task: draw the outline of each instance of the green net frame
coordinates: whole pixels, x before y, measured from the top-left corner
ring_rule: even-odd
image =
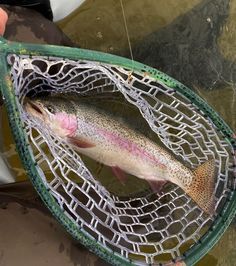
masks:
[[[220,238],[234,217],[236,208],[235,181],[235,153],[236,145],[233,132],[230,128],[210,106],[192,91],[179,82],[159,71],[137,62],[117,56],[87,50],[55,46],[14,43],[1,39],[0,47],[1,53],[1,91],[4,98],[10,124],[19,155],[32,183],[44,202],[51,212],[70,234],[93,252],[113,265],[171,265],[176,263],[192,265],[208,252]],[[108,91],[112,92],[117,91],[121,92],[127,101],[136,106],[149,125],[151,130],[157,134],[164,145],[169,149],[173,149],[179,157],[186,160],[193,169],[213,154],[218,164],[215,194],[217,199],[216,214],[212,217],[208,217],[182,192],[176,187],[167,187],[162,194],[156,197],[140,197],[123,201],[107,192],[102,185],[93,178],[80,157],[64,144],[36,125],[24,112],[22,108],[22,102],[27,92],[28,86],[34,93],[42,91],[42,84],[52,87],[58,92],[64,92],[89,93],[93,89],[101,93]],[[68,159],[76,158],[77,166],[70,165],[76,174],[87,178],[81,186],[77,186],[73,181],[67,180],[67,175],[60,179],[54,167],[50,168],[56,177],[51,182],[46,179],[41,167],[40,154],[44,154],[43,158],[51,167],[54,161],[50,160],[40,144],[49,145],[53,156],[59,153],[66,154],[64,164],[68,165]],[[83,211],[73,214],[74,208],[80,204],[89,212],[93,212],[93,218],[87,218]],[[55,184],[59,180],[63,184],[67,194],[72,197],[69,203]],[[84,200],[71,192],[75,187],[91,198]],[[63,65],[56,78],[50,73],[50,66]],[[195,139],[204,139],[205,143],[199,141],[200,149],[183,132],[193,134]],[[167,194],[169,199],[167,212],[161,210],[160,204]],[[102,220],[100,209],[105,208],[103,204],[108,204],[110,209],[107,216]],[[186,153],[182,149],[186,147],[185,136],[192,149],[198,151]],[[155,231],[160,232],[160,239],[150,240],[149,235]],[[152,222],[155,217],[161,226],[166,223],[164,228],[156,228]],[[71,86],[71,78],[82,75],[76,82],[76,86]],[[166,96],[160,101],[156,95],[157,90]],[[136,225],[142,225],[145,232],[135,231]],[[69,78],[64,82],[64,88],[59,81],[69,74]],[[188,128],[186,124],[190,123],[189,116],[196,124],[191,125],[192,129]],[[139,219],[144,215],[148,215],[146,223]],[[105,231],[110,227],[113,231],[112,237]],[[119,221],[118,226],[110,226],[115,219]],[[38,66],[39,61],[49,66],[45,68]],[[131,233],[138,238],[135,240],[128,238]],[[155,211],[150,210],[151,203],[155,205]],[[131,217],[133,222],[129,225],[127,217]],[[145,205],[150,208],[145,210],[139,206]],[[88,74],[94,78],[88,82]],[[37,133],[34,137],[33,128],[37,129]],[[126,244],[121,241],[122,237],[127,240]],[[86,223],[86,219],[91,222],[91,227]],[[30,84],[31,80],[37,81],[34,85]],[[167,108],[172,115],[165,114]],[[174,237],[178,243],[173,244]],[[102,202],[98,196],[106,200]],[[97,231],[95,236],[91,230]],[[159,112],[163,115],[153,115]],[[140,213],[133,212],[140,209]],[[36,153],[35,148],[41,152]],[[83,87],[78,86],[82,82]],[[188,229],[184,230],[183,225]]]

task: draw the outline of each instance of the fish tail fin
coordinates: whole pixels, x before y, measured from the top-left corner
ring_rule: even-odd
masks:
[[[207,161],[195,169],[193,172],[194,177],[190,185],[185,191],[200,207],[203,210],[207,213],[211,215],[214,214],[214,209],[215,205],[214,194],[215,182],[214,178],[215,174],[215,161],[216,160],[212,159]]]

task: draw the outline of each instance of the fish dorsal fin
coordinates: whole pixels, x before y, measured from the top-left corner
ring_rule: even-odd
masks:
[[[194,176],[192,181],[190,185],[185,191],[201,208],[203,210],[207,213],[209,214],[213,214],[215,205],[214,195],[215,179],[214,181],[215,171],[215,161],[212,159],[207,161],[194,170],[193,173]]]
[[[89,148],[97,146],[93,143],[81,138],[73,137],[68,137],[68,142],[73,145],[77,147],[78,148]]]

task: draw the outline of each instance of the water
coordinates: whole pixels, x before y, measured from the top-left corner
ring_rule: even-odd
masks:
[[[160,31],[164,29],[166,34],[181,39],[181,44],[177,56],[181,59],[188,68],[193,68],[187,63],[194,62],[199,65],[194,66],[194,74],[202,74],[194,76],[194,84],[190,76],[186,82],[217,111],[234,130],[236,129],[236,123],[235,119],[236,111],[236,90],[234,82],[235,78],[235,62],[234,43],[236,39],[235,28],[235,24],[236,0],[230,1],[229,9],[227,6],[228,0],[217,0],[215,5],[211,5],[212,1],[186,0],[181,1],[181,4],[173,0],[166,1],[158,0],[159,1],[152,0],[142,1],[131,0],[129,1],[124,1],[124,5],[127,23],[132,47],[137,52],[133,54],[135,60],[141,57],[139,50],[141,49],[143,42],[151,41],[153,50],[160,48],[161,41],[155,36],[161,36]],[[101,51],[130,57],[127,40],[121,8],[119,1],[103,0],[87,0],[79,9],[64,20],[58,24],[63,30],[76,44],[82,48]],[[166,54],[161,58],[167,66],[163,66],[163,62],[160,62],[160,58],[152,56],[152,60],[149,60],[149,65],[153,65],[160,70],[165,68],[174,73],[173,77],[180,81],[185,80],[184,73],[179,72],[175,69],[175,65],[171,65],[174,61],[174,54],[170,53],[169,58]],[[167,42],[162,47],[163,51],[171,47],[175,48],[176,39],[166,38]],[[193,29],[189,29],[186,25],[182,24],[186,19],[195,18],[196,25],[193,25]],[[191,35],[195,36],[191,31],[199,33],[195,46],[192,42]],[[201,33],[201,24],[206,25],[205,34],[211,35],[211,39]],[[206,63],[209,68],[207,73],[201,73],[201,69],[205,66]],[[208,58],[204,60],[198,58],[203,54],[208,54]],[[206,77],[210,72],[213,76],[210,81]],[[141,58],[140,62],[146,62],[147,58]],[[215,9],[218,5],[222,12],[218,14],[219,10]],[[206,46],[200,47],[202,41]],[[191,55],[191,49],[196,53]],[[226,75],[222,69],[225,66]],[[203,48],[200,50],[196,52],[197,48]],[[205,84],[202,87],[198,84]],[[148,46],[146,45],[143,50]]]
[[[214,1],[184,0],[180,1],[172,0],[167,1],[161,0],[131,0],[123,1],[131,43],[136,53],[133,58],[163,70],[179,80],[190,86],[218,112],[233,130],[236,130],[236,100],[235,73],[235,53],[234,44],[236,40],[235,22],[236,0],[229,1]],[[88,0],[80,9],[59,24],[65,33],[75,41],[82,48],[91,49],[129,57],[128,44],[120,4],[118,0],[100,0],[92,1]],[[198,264],[199,266],[216,265],[235,265],[236,253],[235,245],[236,227],[233,222],[225,234],[209,254],[204,257]],[[151,54],[151,61],[143,57],[139,50],[149,47],[148,42],[152,44],[153,50],[160,49],[165,55]],[[168,56],[165,51],[169,46],[179,52],[176,55],[178,62],[173,58],[176,54]],[[194,22],[188,28],[188,21],[194,18]],[[195,68],[192,75],[187,68],[191,69],[193,64]],[[183,68],[185,72],[178,71],[174,68]],[[205,59],[199,60],[202,54],[206,55]],[[163,44],[158,37],[166,40]],[[199,36],[199,41],[197,38],[193,32]],[[217,4],[221,7],[217,11]],[[73,25],[77,25],[76,30]],[[170,38],[165,37],[170,34]],[[208,38],[209,34],[213,38]],[[176,37],[178,37],[175,47]],[[221,69],[225,67],[227,71]]]
[[[179,1],[173,0],[166,1],[162,0],[123,0],[126,18],[132,47],[134,51],[134,58],[160,69],[188,85],[216,110],[231,127],[236,131],[236,116],[235,57],[234,44],[236,40],[235,22],[236,0],[218,0],[214,1],[186,0]],[[120,3],[116,0],[88,0],[77,10],[67,18],[59,23],[62,30],[82,48],[107,52],[128,57],[130,56]],[[209,254],[200,261],[197,265],[233,265],[236,258],[236,251],[234,245],[236,234],[236,227],[233,223],[222,238]],[[4,155],[8,158],[18,182],[24,180],[26,176],[21,166],[11,138],[7,138],[4,147]],[[9,135],[9,130],[4,127],[5,135]],[[6,115],[2,117],[6,120]]]

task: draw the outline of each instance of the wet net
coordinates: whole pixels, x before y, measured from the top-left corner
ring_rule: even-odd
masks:
[[[10,96],[5,96],[7,107],[12,106],[12,102],[6,98],[14,98],[14,109],[18,115],[10,121],[15,132],[21,128],[26,142],[22,141],[20,135],[15,134],[16,142],[19,152],[33,183],[53,213],[71,234],[93,251],[111,263],[118,265],[134,264],[139,265],[168,265],[180,262],[189,264],[194,253],[200,251],[198,259],[213,246],[217,238],[215,233],[221,226],[227,227],[228,222],[222,218],[230,208],[235,189],[235,165],[234,148],[231,142],[231,132],[223,123],[221,119],[197,96],[182,85],[156,70],[147,67],[142,64],[142,72],[125,66],[82,59],[73,60],[66,57],[31,55],[8,54],[7,59],[10,74],[8,82],[12,87]],[[214,195],[216,200],[215,215],[209,216],[200,209],[183,190],[173,184],[165,185],[160,193],[150,193],[128,197],[118,196],[111,192],[96,179],[76,151],[62,139],[52,134],[49,129],[43,126],[26,112],[23,105],[26,97],[32,97],[43,94],[51,95],[58,93],[88,96],[109,93],[119,93],[125,98],[125,102],[137,108],[149,126],[149,130],[155,133],[163,146],[192,169],[213,158],[216,162],[215,187]],[[210,243],[208,247],[202,247],[205,240]],[[207,237],[214,234],[214,241]]]

